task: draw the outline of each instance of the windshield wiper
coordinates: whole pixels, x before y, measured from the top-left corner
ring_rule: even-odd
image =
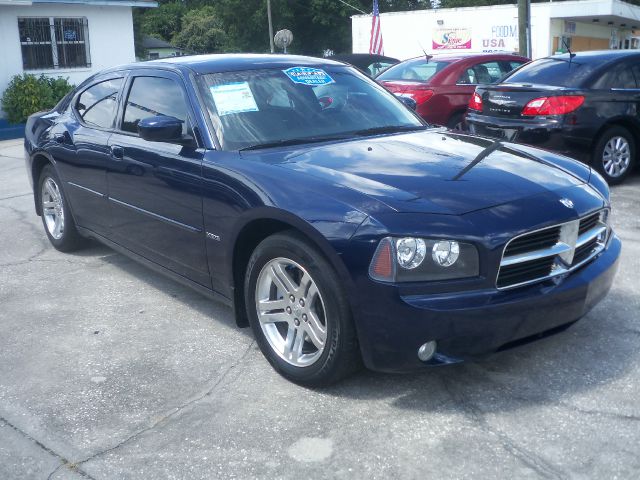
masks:
[[[367,136],[372,135],[394,133],[416,131],[423,130],[429,127],[426,125],[393,125],[389,126],[377,127],[366,129],[350,132],[352,134],[358,136]]]
[[[298,145],[310,143],[315,143],[336,140],[342,140],[350,138],[352,137],[349,135],[335,135],[331,136],[320,136],[304,137],[288,139],[284,139],[275,141],[252,145],[239,149],[239,151],[258,150],[258,149],[269,148],[284,146]]]

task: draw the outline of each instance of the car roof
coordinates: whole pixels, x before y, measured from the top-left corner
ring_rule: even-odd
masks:
[[[509,52],[496,52],[492,53],[463,53],[429,54],[429,61],[438,61],[453,62],[467,60],[489,60],[497,58],[511,58],[519,60],[525,58],[517,54]],[[421,55],[405,60],[406,61],[425,59],[425,55]]]
[[[287,68],[297,66],[344,66],[343,63],[321,58],[305,56],[269,54],[210,54],[208,55],[195,55],[172,57],[157,60],[135,63],[118,67],[110,70],[134,69],[154,67],[167,68],[179,70],[188,69],[198,74],[204,74],[255,69],[266,68]]]
[[[400,60],[395,58],[382,55],[375,54],[357,53],[351,54],[341,54],[333,55],[326,58],[333,60],[350,63],[354,61],[360,60],[383,61],[388,61],[399,62]]]
[[[592,63],[609,62],[628,57],[640,56],[640,52],[637,50],[597,50],[595,51],[573,52],[573,56],[572,61],[580,63]],[[551,59],[559,59],[568,61],[570,58],[570,53],[564,53],[551,56],[544,58]]]

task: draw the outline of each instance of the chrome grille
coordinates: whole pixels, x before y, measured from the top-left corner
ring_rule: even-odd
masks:
[[[604,249],[607,240],[608,228],[606,222],[606,209],[588,215],[580,219],[527,233],[514,238],[508,242],[504,250],[496,282],[497,288],[502,289],[514,288],[542,281],[560,275],[565,274],[579,267],[594,257]]]

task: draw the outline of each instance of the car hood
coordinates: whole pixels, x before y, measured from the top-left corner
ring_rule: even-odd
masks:
[[[316,145],[290,154],[279,166],[317,177],[360,192],[379,201],[400,212],[416,212],[459,215],[540,194],[586,183],[590,174],[589,168],[568,159],[527,147],[438,130],[373,137],[325,145]]]

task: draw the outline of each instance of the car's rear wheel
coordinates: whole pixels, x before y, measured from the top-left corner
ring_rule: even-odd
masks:
[[[38,182],[39,188],[39,197],[41,209],[41,216],[45,231],[49,240],[54,247],[59,250],[65,252],[76,250],[81,247],[83,243],[83,239],[78,233],[58,176],[54,169],[50,164],[43,168]]]
[[[609,184],[618,184],[624,181],[635,165],[636,157],[636,145],[635,140],[630,131],[623,127],[617,126],[608,129],[599,138],[593,153],[593,166],[602,174]]]
[[[358,368],[361,362],[348,302],[340,281],[333,268],[320,252],[301,236],[293,232],[275,234],[261,242],[252,254],[247,268],[245,282],[245,300],[248,316],[259,347],[272,366],[281,374],[294,382],[309,386],[320,386],[334,383]]]

